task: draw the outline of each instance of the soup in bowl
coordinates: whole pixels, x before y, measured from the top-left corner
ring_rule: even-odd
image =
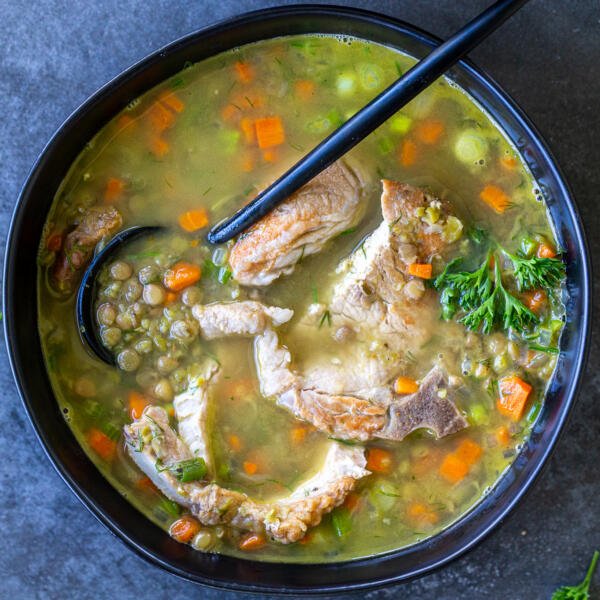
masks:
[[[506,130],[477,101],[451,79],[440,79],[349,153],[230,244],[212,248],[204,239],[209,227],[242,206],[415,62],[414,58],[395,48],[349,35],[302,33],[244,44],[190,65],[132,100],[92,137],[64,175],[45,220],[38,257],[38,318],[41,346],[53,393],[73,435],[105,478],[137,510],[190,551],[286,563],[337,563],[426,545],[494,494],[538,427],[560,355],[568,301],[564,252],[541,185]],[[118,232],[133,225],[161,225],[163,230],[124,245],[99,274],[95,298],[96,323],[103,345],[115,358],[112,366],[90,356],[78,333],[74,310],[77,287],[89,260]]]

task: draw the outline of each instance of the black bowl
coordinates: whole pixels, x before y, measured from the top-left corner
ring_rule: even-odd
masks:
[[[571,408],[585,361],[590,321],[589,261],[582,229],[570,192],[540,135],[511,99],[492,80],[465,60],[450,71],[449,76],[468,92],[495,118],[524,156],[542,189],[567,261],[567,320],[562,339],[558,366],[545,403],[530,438],[508,471],[476,508],[433,538],[407,548],[366,559],[334,564],[307,565],[273,564],[200,553],[176,542],[128,503],[103,477],[81,449],[59,411],[44,365],[37,325],[36,277],[32,277],[44,220],[58,186],[86,142],[126,104],[150,88],[181,70],[187,61],[196,61],[240,45],[281,35],[317,32],[355,36],[402,49],[416,57],[425,56],[440,41],[413,27],[387,17],[353,9],[314,5],[274,8],[247,14],[182,38],[145,59],[103,87],[68,118],[48,144],[30,174],[16,206],[9,235],[4,275],[5,332],[13,373],[33,427],[55,469],[91,512],[138,554],[173,573],[196,582],[228,589],[295,593],[361,589],[402,581],[425,573],[450,561],[476,544],[504,518],[530,486],[548,458]]]

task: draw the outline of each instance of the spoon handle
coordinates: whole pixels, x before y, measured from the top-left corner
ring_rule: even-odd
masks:
[[[462,57],[487,37],[529,0],[499,0],[477,16],[398,79],[301,159],[283,175],[246,205],[232,216],[213,227],[208,234],[208,241],[214,244],[223,243],[235,237],[268,213],[289,196],[350,150],[444,73]]]

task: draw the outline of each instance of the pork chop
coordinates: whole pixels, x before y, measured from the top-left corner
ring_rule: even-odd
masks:
[[[54,282],[58,290],[64,292],[71,292],[79,274],[87,265],[92,257],[96,245],[105,237],[111,234],[122,225],[122,217],[118,210],[110,205],[106,207],[92,207],[86,210],[78,225],[65,238],[61,249],[56,258],[52,272]]]
[[[192,309],[192,314],[199,324],[202,336],[209,340],[232,336],[250,337],[263,332],[268,325],[279,326],[290,320],[294,314],[292,310],[288,309],[265,305],[259,302],[250,300],[237,302],[217,302],[206,305],[196,304]]]
[[[426,289],[423,280],[409,275],[409,266],[414,263],[431,263],[432,259],[461,236],[462,222],[451,214],[449,206],[421,189],[402,183],[384,180],[381,201],[383,220],[381,224],[350,257],[341,264],[338,270],[344,276],[334,289],[329,309],[335,328],[346,324],[375,338],[384,340],[392,349],[402,349],[407,344],[417,347],[423,344],[431,334],[437,310],[435,295]]]
[[[248,230],[237,241],[230,252],[229,263],[234,277],[240,284],[250,286],[266,286],[282,275],[291,273],[301,258],[319,252],[329,240],[357,223],[363,212],[362,191],[366,181],[361,171],[344,159],[334,163]]]
[[[302,484],[287,497],[269,502],[256,502],[243,493],[236,492],[207,481],[179,482],[169,467],[194,457],[191,451],[170,426],[167,413],[160,407],[152,406],[145,409],[140,418],[124,428],[128,453],[139,467],[167,497],[185,507],[205,525],[227,525],[245,531],[264,532],[274,540],[285,544],[301,540],[309,528],[319,524],[323,516],[342,503],[357,481],[368,474],[363,448],[351,447],[331,442],[323,464],[317,473]]]
[[[416,429],[429,429],[439,438],[458,431],[467,426],[467,422],[455,404],[453,391],[443,370],[435,365],[424,378],[416,393],[405,396],[399,396],[395,394],[391,385],[376,386],[351,393],[331,393],[311,386],[311,381],[292,370],[290,351],[280,344],[277,334],[271,330],[267,330],[255,339],[255,359],[262,394],[268,397],[275,397],[278,405],[290,411],[296,418],[310,423],[319,430],[337,438],[361,441],[366,441],[377,438],[399,441]]]

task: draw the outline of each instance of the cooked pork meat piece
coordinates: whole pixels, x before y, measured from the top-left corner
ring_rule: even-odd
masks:
[[[455,405],[443,371],[436,367],[426,376],[418,392],[406,397],[395,395],[392,383],[405,367],[403,356],[407,350],[421,346],[430,336],[439,311],[434,295],[426,292],[422,280],[410,277],[408,268],[410,264],[427,262],[460,236],[462,225],[450,212],[448,206],[418,188],[385,180],[381,199],[383,222],[358,250],[342,264],[343,277],[334,289],[329,315],[333,331],[351,331],[351,341],[346,342],[334,358],[328,346],[316,347],[292,370],[290,351],[279,343],[277,334],[269,330],[255,340],[255,357],[263,395],[277,397],[278,404],[290,410],[295,416],[336,437],[361,440],[380,438],[400,440],[415,429],[429,428],[439,437],[466,427],[466,421]],[[304,334],[300,328],[313,328],[317,322],[321,323],[326,306],[314,304],[290,336],[301,341]]]
[[[187,390],[177,395],[173,402],[175,413],[178,423],[178,433],[194,456],[203,458],[208,466],[210,460],[208,446],[208,437],[206,429],[208,410],[209,387],[216,379],[219,373],[219,365],[215,362],[210,360],[204,368],[204,373],[190,382]]]
[[[199,323],[202,336],[206,339],[214,339],[231,336],[251,337],[264,331],[268,325],[278,326],[290,320],[293,315],[293,310],[265,305],[256,301],[240,301],[242,302],[219,303],[204,305],[195,305],[192,309],[192,314]]]
[[[265,286],[282,275],[291,273],[300,258],[320,251],[326,242],[358,222],[363,212],[362,191],[366,181],[359,170],[345,159],[334,163],[252,227],[238,239],[230,254],[229,261],[235,279],[242,285],[255,286]]]
[[[294,372],[291,367],[291,356],[288,349],[279,344],[277,335],[270,329],[255,339],[255,357],[262,395],[277,398],[277,403],[291,412],[297,418],[308,422],[321,431],[338,438],[365,441],[376,438],[401,440],[414,430],[424,428],[432,430],[438,438],[447,435],[466,427],[467,423],[453,401],[453,393],[441,368],[435,367],[427,374],[417,392],[408,396],[399,396],[393,393],[392,385],[369,388],[352,393],[332,393],[310,387],[310,383],[301,375]]]
[[[334,326],[348,325],[368,333],[372,337],[381,337],[392,349],[422,345],[431,334],[431,327],[427,324],[435,321],[437,306],[434,295],[426,290],[422,280],[408,275],[408,267],[413,263],[428,263],[447,246],[461,236],[462,224],[449,210],[448,206],[422,190],[406,184],[384,180],[381,201],[383,222],[365,241],[363,245],[341,264],[338,270],[345,275],[335,287],[329,308]]]
[[[366,467],[366,462],[363,448],[343,445],[333,441],[329,447],[324,463],[315,475],[298,486],[291,495],[274,502],[263,504],[253,504],[250,513],[257,521],[259,516],[264,525],[266,533],[281,543],[290,543],[303,538],[309,528],[319,524],[323,515],[328,513],[344,501],[349,492],[353,490],[358,480],[370,474]]]
[[[75,229],[66,235],[63,245],[57,257],[53,267],[53,278],[58,289],[65,292],[71,291],[79,274],[87,265],[92,257],[96,245],[106,236],[112,233],[122,225],[122,217],[118,210],[111,206],[106,207],[93,207],[88,209]]]
[[[363,448],[351,447],[332,442],[324,462],[318,473],[303,483],[288,497],[264,503],[255,502],[245,494],[229,490],[213,483],[193,482],[185,483],[179,482],[167,467],[181,461],[193,458],[192,453],[170,426],[167,413],[160,407],[151,406],[146,409],[140,418],[124,428],[128,452],[136,464],[155,484],[169,498],[187,508],[205,525],[223,524],[246,531],[264,532],[274,540],[283,543],[291,543],[303,538],[309,528],[319,524],[323,516],[342,503],[357,481],[368,474]],[[159,472],[156,468],[157,461],[164,466]]]

